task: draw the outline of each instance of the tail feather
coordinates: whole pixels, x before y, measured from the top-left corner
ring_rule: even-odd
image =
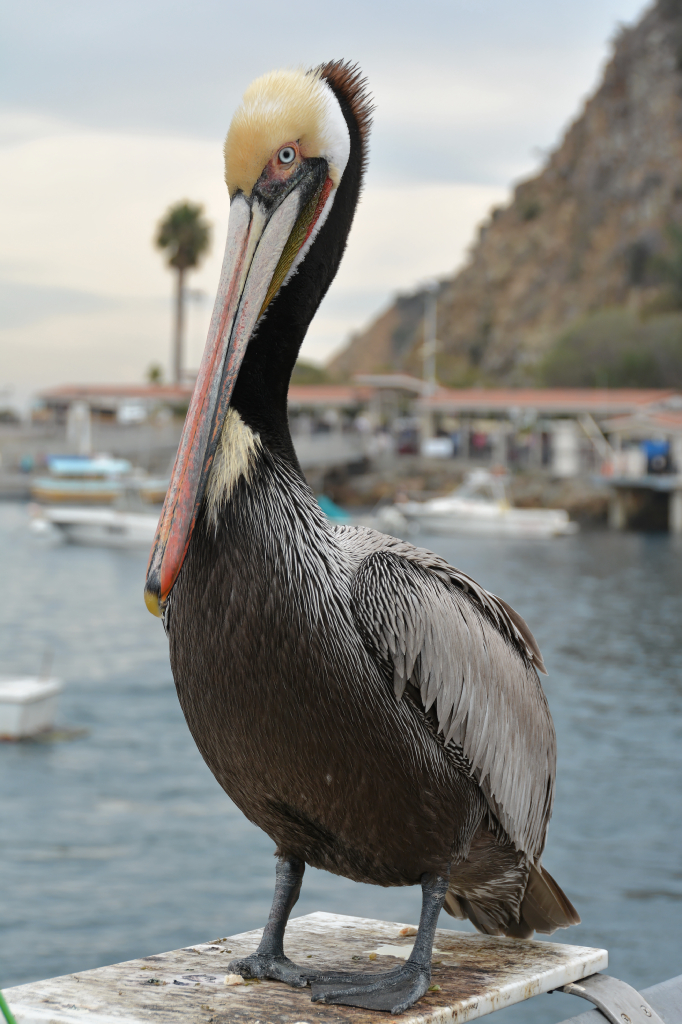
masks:
[[[467,916],[458,898],[455,894],[448,890],[445,899],[443,908],[450,916],[463,921]]]
[[[554,879],[544,867],[531,866],[527,886],[521,906],[519,926],[543,934],[552,934],[557,928],[564,928],[580,923],[580,917],[572,904]],[[512,929],[506,934],[516,934]]]
[[[504,935],[504,928],[496,918],[488,912],[490,908],[486,908],[479,903],[471,901],[461,895],[457,896],[449,890],[445,898],[443,909],[454,918],[463,920],[468,918],[481,933],[492,935]]]
[[[546,869],[531,865],[526,886],[520,906],[512,900],[496,898],[490,893],[473,895],[469,898],[449,890],[446,895],[444,909],[452,916],[459,919],[468,918],[481,933],[493,935],[505,935],[518,938],[531,938],[534,932],[551,935],[557,928],[564,928],[580,923],[579,915],[560,887]],[[518,922],[514,919],[518,912],[519,918]]]

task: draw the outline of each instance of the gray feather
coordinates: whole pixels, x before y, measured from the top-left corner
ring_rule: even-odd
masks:
[[[523,619],[512,608],[432,553],[367,529],[346,527],[335,530],[341,545],[356,565],[352,586],[352,611],[367,645],[379,659],[390,662],[395,695],[400,700],[409,681],[418,688],[426,711],[435,704],[439,730],[445,743],[459,743],[492,811],[518,849],[535,861],[541,855],[553,801],[556,753],[554,727],[537,671],[546,672],[538,646]]]

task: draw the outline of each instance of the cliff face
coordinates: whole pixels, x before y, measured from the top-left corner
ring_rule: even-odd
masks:
[[[665,251],[669,224],[682,224],[682,0],[659,0],[635,27],[622,31],[599,87],[539,175],[518,185],[510,205],[493,210],[472,248],[469,261],[461,272],[441,284],[438,308],[439,378],[445,384],[466,384],[476,381],[527,382],[534,366],[561,330],[578,317],[602,307],[627,306],[635,310],[650,302],[662,286],[651,276],[652,256]],[[423,294],[402,297],[328,366],[338,376],[377,370],[418,370]]]

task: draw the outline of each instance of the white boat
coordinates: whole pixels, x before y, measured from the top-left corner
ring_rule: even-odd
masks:
[[[158,513],[128,511],[115,508],[106,508],[67,506],[48,506],[30,505],[29,509],[32,531],[39,534],[57,536],[71,543],[92,546],[101,546],[122,548],[139,547],[150,547],[154,538],[159,518]]]
[[[570,521],[568,513],[560,509],[528,509],[512,507],[507,498],[504,478],[481,469],[472,471],[461,486],[449,495],[422,502],[408,501],[391,506],[391,511],[404,517],[407,524],[417,526],[424,532],[449,535],[464,534],[507,537],[546,538],[575,534],[579,525]]]
[[[50,678],[27,677],[0,677],[0,740],[15,740],[35,736],[53,729],[58,697],[62,690],[62,686],[58,679]]]

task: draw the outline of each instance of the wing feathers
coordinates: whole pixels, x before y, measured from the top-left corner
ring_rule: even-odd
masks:
[[[539,649],[524,621],[510,607],[431,554],[385,538],[388,549],[368,553],[360,563],[353,582],[353,612],[367,646],[391,671],[396,698],[401,699],[408,681],[417,687],[427,711],[435,705],[439,731],[447,742],[460,744],[493,812],[517,847],[535,861],[542,851],[553,800],[555,764],[555,736],[550,714],[535,668],[545,671]]]

